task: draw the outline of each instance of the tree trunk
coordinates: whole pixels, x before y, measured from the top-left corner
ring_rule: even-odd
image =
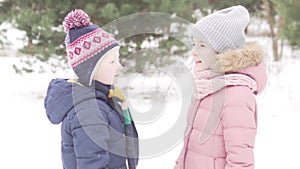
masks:
[[[279,21],[278,27],[277,40],[279,39],[280,34],[281,34],[284,27],[285,22],[285,18],[282,16],[280,16]],[[279,60],[282,58],[283,52],[283,48],[284,42],[282,37],[281,40],[280,45]]]
[[[208,0],[209,5],[210,4],[214,4],[215,2],[215,0]]]
[[[264,3],[265,10],[267,14],[267,20],[270,27],[271,34],[273,49],[274,61],[279,61],[280,59],[278,52],[278,38],[275,33],[274,30],[275,22],[274,24],[274,19],[271,13],[270,4],[269,0],[263,0],[263,5]]]

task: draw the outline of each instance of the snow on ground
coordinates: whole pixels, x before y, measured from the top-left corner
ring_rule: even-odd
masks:
[[[1,72],[0,75],[1,79],[0,91],[1,95],[0,100],[1,104],[0,123],[1,136],[0,147],[1,151],[0,155],[2,160],[1,161],[0,168],[7,168],[11,169],[22,168],[43,168],[48,169],[61,168],[60,159],[60,127],[50,124],[46,116],[43,106],[43,99],[49,80],[55,76],[64,76],[59,75],[31,73],[24,76],[16,74],[11,64],[19,62],[19,58],[9,57],[0,57]]]
[[[300,137],[299,133],[300,125],[299,121],[300,117],[300,95],[299,97],[300,89],[300,80],[296,74],[300,71],[300,60],[288,60],[285,64],[282,70],[278,75],[269,73],[269,84],[264,94],[261,95],[258,99],[259,106],[258,129],[255,152],[256,158],[257,169],[270,168],[278,169],[281,168],[289,168],[293,169],[300,168],[297,155],[300,150]]]
[[[43,105],[43,101],[48,83],[52,78],[59,77],[68,77],[71,75],[70,71],[54,73],[35,73],[23,75],[16,74],[12,68],[12,64],[18,62],[18,59],[13,57],[0,57],[1,77],[0,98],[2,111],[0,119],[1,141],[0,147],[2,163],[1,161],[0,168],[14,168],[48,169],[61,168],[60,149],[60,125],[51,125],[46,116]],[[299,168],[300,166],[297,160],[297,155],[300,150],[300,137],[296,134],[300,128],[300,124],[298,121],[300,118],[300,95],[300,80],[297,75],[300,70],[300,60],[292,60],[287,61],[279,74],[275,74],[269,73],[269,83],[267,89],[262,95],[258,97],[259,111],[259,118],[258,131],[255,151],[256,165],[256,169],[260,169],[271,168],[275,169],[286,168]],[[181,144],[169,152],[161,156],[149,159],[142,159],[140,163],[139,168],[145,169],[149,168],[172,168],[181,148]],[[144,127],[143,131],[139,131],[143,135],[152,134]],[[160,130],[157,125],[155,130]],[[166,125],[171,122],[173,121],[167,121]]]

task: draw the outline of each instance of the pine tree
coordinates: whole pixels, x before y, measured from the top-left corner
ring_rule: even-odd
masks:
[[[225,0],[227,1],[213,0],[204,1],[198,0],[113,0],[87,0],[83,1],[73,0],[68,1],[54,0],[46,0],[42,1],[38,0],[4,0],[0,2],[0,20],[10,22],[18,29],[26,32],[27,45],[20,51],[35,56],[43,60],[48,60],[51,56],[60,55],[58,56],[65,55],[64,39],[65,35],[62,26],[62,21],[69,11],[78,8],[82,9],[90,15],[91,21],[101,26],[103,26],[123,16],[143,12],[158,12],[172,14],[185,19],[192,23],[196,21],[192,16],[195,9],[199,9],[206,15],[209,8],[218,9],[233,5],[240,3],[250,9],[255,8],[258,0],[247,0],[243,1]],[[160,42],[159,48],[164,49],[169,49],[173,46],[183,46],[182,42],[170,37],[168,32],[166,31],[161,34],[147,34],[135,35],[124,39],[125,46],[122,46],[121,51],[121,56],[128,56],[133,53],[129,51],[131,41],[137,44],[134,51],[141,50],[140,46],[144,40],[150,37],[156,39],[166,36],[166,39],[161,40]],[[162,20],[157,20],[156,25],[168,25]],[[186,49],[176,51],[178,55],[182,54]],[[168,29],[161,28],[163,31]],[[130,29],[122,27],[121,29]],[[132,30],[123,30],[127,32]]]
[[[208,0],[209,4],[211,9],[215,10],[219,10],[225,8],[236,5],[241,5],[248,9],[250,13],[254,12],[258,12],[258,11],[262,10],[262,0],[229,0]]]
[[[289,40],[288,41],[291,46],[299,48],[300,46],[300,11],[299,13],[300,5],[300,1],[298,0],[271,0],[274,4],[277,12],[279,16],[283,21],[282,25],[283,27],[282,32],[281,30],[278,32],[282,38]]]
[[[270,28],[270,35],[272,39],[273,56],[274,60],[275,61],[279,61],[281,58],[280,54],[279,56],[278,48],[279,32],[275,32],[275,30],[278,26],[278,24],[276,24],[274,11],[274,7],[273,3],[269,0],[263,0],[264,7],[266,12],[266,18]]]
[[[102,0],[95,1],[91,0],[80,1],[74,0],[67,1],[53,0],[46,0],[42,1],[36,0],[29,0],[25,1],[21,0],[5,0],[0,2],[0,13],[2,21],[6,21],[10,22],[18,29],[26,32],[26,38],[28,43],[26,45],[21,51],[28,54],[36,56],[44,60],[46,60],[53,55],[63,55],[65,51],[64,50],[63,41],[65,35],[62,28],[62,22],[67,13],[71,10],[78,8],[85,10],[90,16],[92,21],[101,26],[106,24],[122,16],[123,16],[139,12],[147,12],[152,11],[169,13],[171,14],[175,13],[179,16],[188,19],[192,19],[191,15],[198,2],[195,0],[186,1],[178,0],[167,0],[163,1],[157,0]],[[145,35],[137,37],[130,38],[127,40],[134,40],[137,44],[150,35]]]
[[[208,6],[208,3],[204,1],[194,0],[114,0],[88,0],[82,1],[72,0],[68,1],[52,0],[46,0],[42,1],[36,0],[4,0],[0,2],[0,15],[3,20],[11,23],[18,29],[26,32],[27,45],[20,51],[22,52],[39,58],[44,61],[53,56],[66,56],[64,42],[65,33],[63,32],[62,21],[69,11],[79,8],[82,9],[88,13],[92,22],[97,24],[102,27],[118,18],[131,14],[147,12],[158,12],[171,14],[176,14],[176,16],[189,20],[191,22],[196,21],[192,17],[193,11],[197,8],[204,8]],[[134,31],[129,27],[118,27],[118,32],[128,32],[133,31],[133,35],[123,40],[121,51],[121,57],[127,57],[140,50],[142,42],[146,39],[160,39],[159,49],[168,50],[173,46],[183,46],[182,42],[170,37],[168,30],[169,26],[163,19],[158,19],[152,24],[164,31],[159,34],[154,33],[134,35]],[[167,53],[156,55],[150,52],[149,59],[147,64],[160,66],[169,62],[167,56],[171,53]],[[140,69],[145,63],[136,61],[136,70]],[[179,55],[188,50],[185,47],[180,50],[176,50],[177,54]],[[114,33],[113,29],[107,28],[110,33]],[[138,25],[143,26],[143,22],[148,22],[145,20]],[[127,49],[134,48],[131,52]],[[133,48],[132,43],[136,44]],[[162,28],[161,25],[167,26]],[[117,34],[115,38],[119,38]]]
[[[272,41],[273,39],[273,47],[274,59],[275,61],[279,61],[282,57],[283,51],[283,40],[287,40],[292,47],[295,48],[299,48],[300,44],[300,14],[298,11],[300,7],[300,2],[296,0],[262,0],[264,1],[264,5],[266,9],[267,15],[267,19],[270,26]],[[278,45],[280,48],[280,52],[279,53],[279,49]],[[281,44],[279,45],[279,42],[281,42]]]

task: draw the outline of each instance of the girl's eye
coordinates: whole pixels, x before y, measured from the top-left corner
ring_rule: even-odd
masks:
[[[195,43],[193,43],[192,46],[195,47]]]
[[[115,61],[111,61],[110,63],[115,63]]]
[[[205,45],[203,44],[199,45],[202,47],[205,47]]]

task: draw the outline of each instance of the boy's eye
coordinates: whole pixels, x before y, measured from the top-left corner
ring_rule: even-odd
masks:
[[[110,63],[115,63],[115,61],[111,61]]]
[[[205,45],[203,44],[199,45],[202,47],[205,47]]]
[[[195,47],[195,43],[193,43],[192,46]]]

